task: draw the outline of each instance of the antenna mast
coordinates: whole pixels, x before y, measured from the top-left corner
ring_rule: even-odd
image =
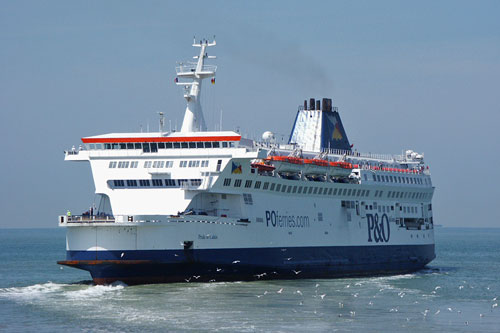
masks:
[[[184,97],[187,101],[187,105],[181,130],[183,133],[187,132],[206,131],[207,129],[201,106],[200,99],[202,80],[206,78],[212,78],[212,83],[215,83],[214,79],[217,67],[214,65],[205,65],[204,63],[205,59],[215,59],[215,56],[209,56],[206,52],[206,48],[212,46],[216,46],[215,35],[212,43],[205,39],[201,40],[197,43],[195,39],[192,46],[201,48],[198,56],[192,57],[198,61],[194,64],[194,62],[181,63],[176,67],[177,77],[175,80],[176,84],[185,88]],[[190,81],[179,82],[178,78],[186,79],[190,79]]]

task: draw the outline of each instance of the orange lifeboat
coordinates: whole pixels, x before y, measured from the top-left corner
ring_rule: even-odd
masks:
[[[270,156],[265,160],[270,162],[275,168],[277,172],[281,173],[290,174],[295,174],[299,173],[302,169],[303,164],[303,160],[301,158],[289,156]]]

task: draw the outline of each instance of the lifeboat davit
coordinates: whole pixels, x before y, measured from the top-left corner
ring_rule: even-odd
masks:
[[[269,156],[266,160],[271,162],[277,172],[283,174],[297,174],[302,171],[303,164],[303,160],[301,158],[289,156]]]

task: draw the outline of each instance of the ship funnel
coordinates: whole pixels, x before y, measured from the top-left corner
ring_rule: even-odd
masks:
[[[333,108],[331,99],[327,98],[322,99],[322,106],[320,101],[310,97],[308,110],[307,105],[307,99],[304,103],[304,109],[299,108],[289,140],[289,144],[295,144],[305,151],[318,152],[322,152],[328,149],[334,150],[351,151],[351,147],[338,112],[336,108]],[[320,110],[324,112],[312,112]]]

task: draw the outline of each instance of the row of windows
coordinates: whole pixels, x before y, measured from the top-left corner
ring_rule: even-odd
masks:
[[[111,183],[115,188],[133,188],[142,187],[140,188],[149,187],[188,187],[186,186],[198,187],[201,185],[202,179],[141,179],[137,180],[133,179],[128,180],[112,180]]]
[[[144,161],[143,168],[172,168],[175,162],[170,160],[165,161],[161,160],[155,161]],[[200,167],[204,168],[209,166],[209,160],[191,160],[187,161],[179,161],[179,167]],[[108,167],[111,168],[138,168],[138,161],[119,161],[121,162],[114,161],[110,161]]]
[[[348,189],[346,188],[342,189],[311,186],[286,185],[264,182],[262,189],[279,192],[290,193],[324,195],[355,196],[359,197],[370,196],[370,190],[360,189]],[[431,193],[415,192],[407,192],[389,191],[387,194],[387,198],[426,199],[424,198],[430,199]],[[242,179],[235,179],[233,187],[242,187]],[[223,184],[225,186],[231,186],[232,178],[225,178]],[[244,186],[246,188],[251,188],[253,180],[246,180]],[[380,190],[375,190],[375,197],[382,197],[384,191]],[[254,188],[257,189],[261,189],[261,181],[255,181]]]
[[[170,142],[148,143],[105,143],[89,144],[88,146],[90,150],[124,150],[141,149],[145,152],[158,152],[159,149],[198,148],[226,148],[235,146],[235,142],[228,142],[224,141],[222,142]]]
[[[209,160],[193,160],[185,161],[187,160],[183,160],[181,161],[180,161],[179,165],[181,168],[190,167],[200,167],[200,163],[202,168],[204,167],[208,167],[209,163]]]
[[[387,175],[378,175],[372,174],[372,180],[378,182],[400,183],[403,184],[411,184],[430,185],[430,180],[426,178],[423,179],[418,177],[399,176]],[[368,181],[368,177],[366,173],[364,175],[364,179]]]

